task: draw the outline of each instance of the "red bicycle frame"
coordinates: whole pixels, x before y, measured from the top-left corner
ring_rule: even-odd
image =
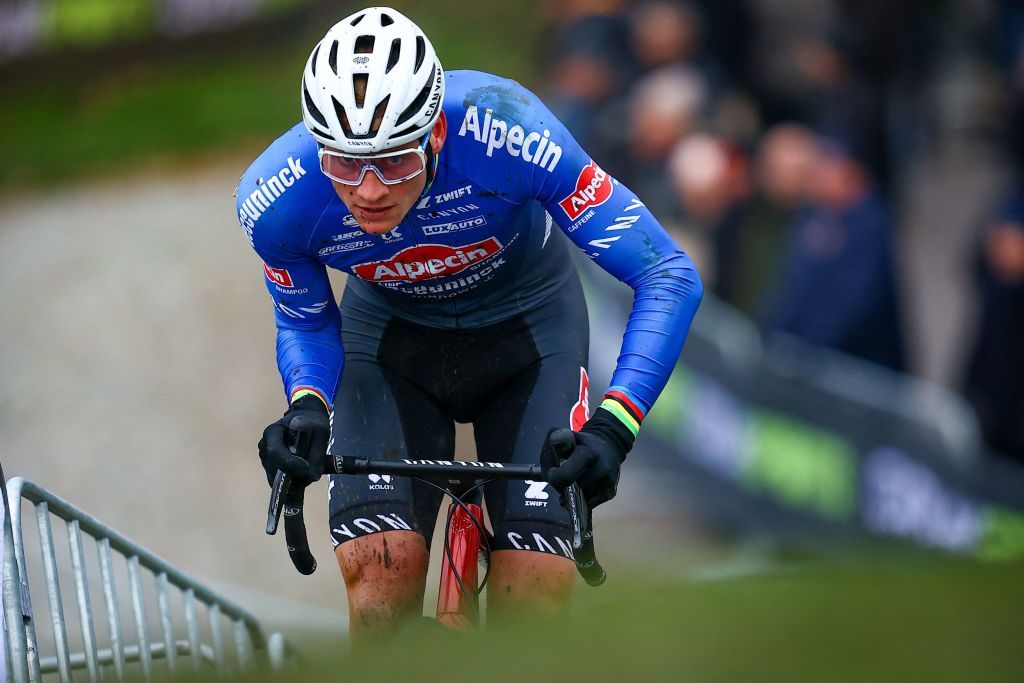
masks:
[[[479,620],[479,607],[476,595],[479,571],[478,556],[482,541],[481,530],[485,530],[481,506],[471,503],[464,505],[452,503],[449,510],[450,519],[447,531],[447,548],[442,560],[436,615],[437,620],[449,629],[466,630],[476,627]]]

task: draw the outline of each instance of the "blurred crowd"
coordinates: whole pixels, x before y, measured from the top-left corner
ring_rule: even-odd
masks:
[[[547,102],[602,167],[636,192],[698,263],[707,289],[749,315],[768,334],[787,333],[899,371],[913,371],[906,335],[904,277],[900,270],[901,196],[917,162],[940,141],[937,121],[957,114],[932,111],[933,100],[922,95],[952,51],[965,45],[998,76],[996,95],[960,106],[983,107],[983,132],[1018,175],[986,216],[978,216],[976,250],[963,256],[975,272],[978,319],[959,387],[977,411],[985,438],[995,450],[1024,462],[1024,180],[1024,3],[1007,0],[815,0],[711,0],[627,2],[612,0],[572,0],[549,6]],[[976,20],[977,35],[968,35],[955,23],[965,13]]]

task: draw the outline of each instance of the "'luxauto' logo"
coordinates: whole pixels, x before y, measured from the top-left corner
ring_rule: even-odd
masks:
[[[470,228],[474,228],[484,226],[487,222],[484,216],[476,216],[466,219],[442,224],[422,226],[422,230],[425,235],[433,235],[444,234]]]

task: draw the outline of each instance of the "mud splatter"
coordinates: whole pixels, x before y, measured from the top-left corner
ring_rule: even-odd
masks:
[[[468,92],[464,98],[463,105],[467,108],[474,105],[481,109],[491,109],[495,117],[513,121],[521,120],[531,103],[529,99],[524,95],[523,91],[500,85],[491,85],[476,88]]]

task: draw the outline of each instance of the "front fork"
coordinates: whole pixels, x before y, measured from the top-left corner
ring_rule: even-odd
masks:
[[[479,601],[477,596],[479,575],[478,560],[482,544],[481,531],[484,527],[482,507],[471,502],[463,506],[453,503],[449,507],[450,520],[447,531],[448,546],[451,551],[444,554],[442,561],[440,584],[437,606],[437,620],[448,628],[466,630],[479,625]],[[459,577],[463,583],[460,588]]]

